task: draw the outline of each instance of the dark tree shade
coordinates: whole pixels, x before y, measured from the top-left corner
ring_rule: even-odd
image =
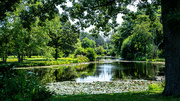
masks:
[[[165,58],[166,76],[166,85],[163,94],[166,95],[174,95],[179,96],[180,94],[180,0],[161,0],[162,6],[162,14],[163,24],[163,28],[165,43]]]
[[[18,4],[20,0],[3,0],[1,1],[0,2],[0,21],[2,21],[6,16],[5,12],[6,14],[6,12],[15,10],[15,5],[17,2]]]

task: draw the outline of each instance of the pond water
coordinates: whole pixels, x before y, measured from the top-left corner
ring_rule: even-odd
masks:
[[[54,82],[69,81],[84,82],[103,81],[111,81],[129,79],[140,79],[151,80],[155,80],[157,76],[164,76],[165,66],[164,64],[157,64],[145,62],[127,62],[119,61],[113,62],[110,60],[104,59],[106,60],[102,63],[96,63],[84,64],[72,66],[64,66],[49,68],[38,68],[30,69],[16,70],[19,71],[23,71],[29,73],[35,74],[36,76],[41,78],[41,81],[43,81],[47,83]]]

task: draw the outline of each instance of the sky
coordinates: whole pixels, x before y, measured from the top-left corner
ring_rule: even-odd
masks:
[[[124,15],[119,13],[117,16],[117,20],[116,18],[117,23],[121,25],[123,21],[122,16]],[[132,11],[136,12],[137,11],[137,7],[130,5],[129,5],[126,7]],[[84,30],[85,32],[89,32],[90,29],[94,28],[94,26],[91,26],[89,27]],[[72,3],[71,2],[67,2],[67,4],[65,4],[69,7],[72,7]],[[57,6],[58,9],[60,14],[64,11],[59,7],[61,6]],[[135,2],[134,1],[134,5],[137,5],[138,1],[138,0]],[[76,23],[71,21],[70,21],[72,23]]]

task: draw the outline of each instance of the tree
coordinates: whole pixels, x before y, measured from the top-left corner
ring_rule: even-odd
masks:
[[[104,48],[101,46],[97,47],[96,48],[96,54],[101,55],[104,53]]]
[[[13,43],[11,42],[12,38],[12,34],[11,36],[10,31],[7,27],[4,26],[0,28],[0,49],[1,53],[0,51],[0,57],[2,57],[4,63],[5,62],[6,62],[8,54],[11,52],[12,52]]]
[[[134,59],[138,57],[142,57],[147,55],[145,54],[149,54],[148,49],[148,48],[151,49],[152,40],[152,36],[150,32],[149,32],[150,30],[149,25],[151,25],[147,22],[144,22],[139,25],[140,24],[136,24],[136,25],[133,30],[132,32],[133,34],[124,40],[121,47],[121,56],[126,59]]]
[[[1,1],[0,4],[1,12],[0,13],[1,17],[0,15],[0,21],[5,20],[4,18],[6,17],[6,12],[14,11],[15,10],[15,6],[17,2],[18,3],[21,1],[19,0],[7,0],[5,1]]]
[[[122,23],[121,27],[118,28],[117,33],[114,34],[114,36],[113,34],[111,38],[113,42],[115,47],[114,47],[116,52],[119,54],[120,54],[121,48],[123,42],[128,36],[132,35],[131,31],[133,30],[133,25],[132,20],[128,21],[126,20]]]
[[[180,54],[180,33],[180,14],[179,10],[180,6],[180,1],[178,0],[152,0],[152,4],[156,6],[161,5],[162,7],[162,19],[165,45],[165,58],[166,66],[165,64],[166,70],[166,85],[163,94],[166,95],[180,95],[180,81],[179,83],[180,77],[180,64],[179,60]],[[129,12],[126,8],[128,4],[130,4],[135,1],[133,0],[89,0],[91,1],[85,0],[79,0],[76,2],[77,0],[69,0],[73,2],[73,6],[69,8],[66,8],[68,7],[62,5],[61,7],[67,12],[69,12],[71,18],[74,19],[79,19],[79,21],[77,25],[81,25],[83,27],[87,27],[91,25],[96,25],[95,30],[91,31],[94,33],[98,33],[100,31],[104,31],[106,35],[109,30],[110,32],[110,28],[114,28],[117,26],[116,21],[117,15],[118,13],[122,13],[126,14]],[[138,6],[140,7],[144,7],[148,8],[147,10],[151,18],[153,18],[153,12],[150,8],[150,3],[146,2],[149,0],[139,0],[140,2]],[[45,3],[49,4],[52,2],[53,6],[56,4],[61,4],[66,0],[52,0],[54,1],[49,1]],[[10,1],[6,2],[8,3],[5,3],[4,7],[6,7]],[[45,15],[46,12],[44,13],[38,13],[44,15]],[[49,9],[43,10],[49,12]],[[3,14],[7,11],[5,9],[5,11],[1,13]],[[110,22],[109,19],[113,19]],[[12,5],[8,6],[9,7]]]
[[[1,27],[7,27],[8,32],[11,32],[11,38],[8,38],[3,46],[4,52],[5,52],[3,57],[8,55],[4,55],[7,54],[7,46],[9,46],[9,42],[8,44],[7,42],[9,39],[12,44],[14,49],[14,54],[18,55],[18,61],[21,62],[22,62],[25,54],[29,53],[29,57],[30,55],[31,57],[32,51],[37,51],[40,45],[42,49],[42,47],[45,42],[48,42],[44,39],[48,38],[42,34],[44,32],[40,26],[44,26],[44,23],[46,19],[53,19],[56,13],[58,13],[58,9],[56,8],[55,4],[60,4],[66,1],[62,1],[60,2],[56,0],[52,2],[50,1],[44,2],[46,1],[36,0],[27,0],[29,1],[23,0],[13,0],[15,1],[10,0],[0,1],[0,6],[3,6],[2,9],[0,20],[4,23],[1,24]],[[2,37],[8,36],[8,33],[4,31],[3,33],[6,33],[6,35]],[[48,10],[48,12],[44,12],[47,10]],[[37,41],[38,39],[38,43]]]
[[[96,47],[104,45],[104,40],[102,36],[98,34],[95,38],[93,35],[86,32],[81,32],[80,37],[81,42],[85,37],[86,37],[91,40],[95,41],[96,45]]]
[[[74,28],[75,27],[71,25],[70,22],[67,22],[63,24],[60,22],[60,18],[61,17],[57,16],[55,18],[49,21],[49,20],[46,21],[46,25],[49,32],[48,34],[51,39],[48,44],[50,46],[54,48],[55,48],[55,56],[54,54],[55,59],[57,59],[61,50],[61,52],[66,52],[75,47],[72,46],[76,44],[74,43],[77,43],[78,34]]]
[[[82,47],[85,48],[95,48],[96,47],[95,43],[96,45],[95,41],[91,40],[86,37],[82,40]]]
[[[162,19],[164,36],[165,44],[166,45],[165,52],[165,58],[166,66],[165,64],[166,70],[166,84],[165,89],[163,93],[165,95],[180,95],[180,81],[179,83],[180,77],[180,64],[179,60],[180,54],[179,49],[180,51],[180,29],[180,11],[179,13],[180,1],[178,0],[152,0],[152,4],[158,7],[158,5],[162,5]],[[107,30],[108,32],[110,27],[112,28],[116,26],[116,22],[115,20],[117,16],[118,13],[123,13],[127,14],[129,12],[126,8],[126,6],[134,1],[135,0],[94,0],[88,1],[78,0],[78,2],[73,1],[73,6],[68,9],[66,9],[66,11],[70,10],[70,16],[73,18],[79,19],[80,24],[84,27],[83,25],[85,24],[90,25],[96,25],[95,30],[93,30],[93,32],[104,31],[106,35]],[[141,0],[138,6],[143,8],[144,7],[148,8],[147,10],[150,16],[150,18],[153,18],[153,12],[150,6],[150,3],[146,2],[149,0]],[[108,23],[110,18],[111,20],[112,18],[112,23],[110,24]],[[84,12],[88,12],[85,15]],[[85,20],[86,23],[82,22]],[[97,30],[99,31],[94,31]]]
[[[12,40],[9,42],[13,43],[11,47],[13,47],[13,53],[18,56],[18,62],[23,62],[23,61],[25,54],[29,53],[29,57],[32,51],[33,50],[37,49],[36,52],[39,48],[40,47],[44,47],[47,41],[47,37],[45,32],[43,31],[43,27],[39,26],[40,19],[37,17],[28,18],[27,16],[29,16],[28,10],[26,10],[26,9],[29,5],[22,2],[18,4],[16,6],[16,10],[13,12],[7,13],[6,19],[8,19],[8,22],[5,22],[8,24],[4,25],[4,26],[8,28],[8,31],[12,32],[11,33],[12,38],[8,38]],[[39,4],[33,4],[37,6]],[[27,17],[28,19],[25,18]]]
[[[166,83],[165,88],[163,94],[166,95],[180,95],[180,64],[179,60],[180,54],[180,33],[180,14],[179,10],[180,6],[180,0],[170,0],[172,1],[166,0],[161,0],[162,12],[162,20],[164,36],[165,46],[165,64],[166,72],[165,76],[166,78]]]

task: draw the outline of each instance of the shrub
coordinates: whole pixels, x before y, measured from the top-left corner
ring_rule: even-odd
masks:
[[[83,48],[95,48],[96,44],[95,41],[91,40],[86,37],[86,39],[85,37],[82,41],[82,44],[81,44]]]
[[[148,91],[159,91],[161,89],[159,84],[155,83],[152,84],[148,86]]]
[[[1,92],[0,96],[0,100],[2,101],[6,100],[11,101],[16,101],[14,100],[20,101],[18,100],[37,101],[44,100],[50,98],[50,97],[52,94],[48,91],[47,90],[43,84],[39,82],[38,81],[35,76],[35,74],[25,74],[25,72],[20,70],[19,71],[18,73],[16,70],[16,72],[10,69],[11,67],[7,66],[9,67],[1,67],[0,69],[2,70],[1,73],[5,73],[8,75],[3,75],[3,78],[1,78],[2,82],[0,84],[1,85],[0,92]]]
[[[75,56],[80,55],[84,55],[84,57],[87,53],[87,51],[83,48],[79,48],[75,50]]]
[[[116,49],[111,49],[110,51],[110,55],[113,56],[115,56],[116,55],[115,50]]]
[[[86,62],[90,60],[86,57],[82,55],[77,55],[77,60],[78,58],[79,62]]]
[[[104,53],[104,48],[101,46],[100,46],[96,48],[96,54],[101,55]]]
[[[85,49],[87,50],[87,55],[86,55],[89,60],[91,61],[95,61],[96,59],[96,54],[93,48],[89,48]]]
[[[133,52],[134,48],[131,43],[131,37],[129,37],[123,41],[121,48],[121,57],[127,59],[134,59],[134,50]]]
[[[96,54],[93,48],[89,48],[85,49],[83,48],[80,48],[76,49],[75,53],[75,57],[77,57],[77,55],[81,55],[85,56],[91,61],[95,61],[96,57]]]

